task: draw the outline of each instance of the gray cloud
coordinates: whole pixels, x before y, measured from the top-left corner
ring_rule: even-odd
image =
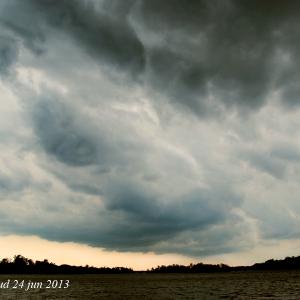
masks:
[[[167,240],[185,231],[198,230],[204,230],[214,224],[224,221],[231,213],[231,208],[239,203],[239,199],[235,195],[231,194],[225,195],[225,191],[215,191],[200,189],[190,192],[186,195],[181,195],[174,199],[163,199],[146,189],[139,191],[140,187],[131,186],[124,179],[122,184],[112,184],[111,189],[106,195],[107,209],[114,214],[118,212],[124,217],[121,227],[115,228],[111,233],[109,242],[115,247],[122,245],[122,240],[126,249],[133,249],[136,247],[143,249],[146,245],[151,246],[162,240]],[[178,252],[178,249],[174,248],[170,252]],[[113,237],[114,232],[120,232],[117,236]]]
[[[298,32],[298,2],[230,1],[212,3],[208,1],[114,1],[50,1],[25,0],[21,1],[5,1],[1,3],[0,73],[7,75],[14,65],[17,70],[13,87],[1,80],[1,91],[10,102],[2,102],[1,134],[9,139],[12,126],[8,116],[15,116],[20,133],[5,145],[4,137],[0,142],[4,150],[0,152],[0,161],[18,165],[28,176],[0,173],[1,227],[5,233],[37,234],[48,239],[79,242],[121,251],[138,251],[173,252],[196,256],[245,250],[257,243],[257,239],[289,238],[299,236],[297,196],[300,172],[297,133],[300,126],[296,108],[298,104],[299,53]],[[291,184],[294,194],[290,194],[285,183]],[[13,202],[19,197],[18,208]],[[282,209],[287,201],[289,209]],[[267,216],[267,207],[273,207]],[[8,197],[15,192],[13,199]]]
[[[272,157],[270,153],[266,152],[252,151],[253,152],[243,153],[241,155],[243,159],[243,160],[248,161],[253,167],[279,179],[283,179],[284,175],[285,175],[286,167],[284,163],[276,158],[277,157]]]
[[[240,149],[237,155],[242,161],[246,161],[250,166],[254,168],[270,175],[277,179],[285,180],[287,175],[288,170],[291,166],[296,167],[300,161],[300,154],[298,146],[293,144],[287,144],[283,140],[281,145],[278,141],[273,145],[269,145],[264,149],[259,149],[259,146],[255,149]],[[267,143],[264,144],[267,145]]]
[[[47,35],[51,28],[64,32],[70,36],[92,55],[102,60],[102,62],[108,62],[118,69],[123,68],[134,75],[139,73],[143,70],[144,64],[144,51],[143,46],[137,38],[132,28],[126,22],[126,18],[116,18],[102,12],[95,10],[95,5],[90,1],[73,1],[72,3],[68,1],[45,1],[27,0],[20,3],[14,1],[6,2],[2,12],[2,23],[13,31],[24,40],[25,45],[38,52],[44,51],[42,43],[47,39]]]
[[[271,151],[271,156],[278,158],[286,162],[286,161],[289,162],[289,161],[294,162],[300,162],[300,151],[298,147],[293,145],[276,145],[278,146],[274,147],[273,148]]]
[[[27,220],[28,224],[12,224],[6,221],[2,222],[2,226],[11,228],[25,234],[37,234],[48,239],[63,241],[72,241],[123,251],[147,251],[180,253],[197,255],[204,254],[203,247],[215,248],[214,252],[223,252],[228,246],[222,248],[223,241],[222,236],[230,245],[230,240],[235,234],[224,236],[224,231],[221,226],[215,233],[215,243],[210,243],[207,232],[214,231],[213,227],[235,216],[230,211],[234,204],[229,200],[224,199],[224,191],[216,192],[201,190],[194,191],[187,195],[183,195],[178,199],[168,199],[170,203],[165,203],[150,191],[146,190],[139,194],[136,187],[127,186],[124,179],[123,186],[114,185],[114,189],[120,190],[120,195],[116,196],[111,193],[103,194],[106,204],[104,209],[94,209],[90,211],[83,207],[75,215],[62,217],[70,210],[57,209],[56,214],[49,212],[44,222],[39,222],[39,226],[34,226]],[[176,241],[182,234],[189,241],[189,236],[193,236],[199,247],[188,248],[180,246]],[[197,231],[199,236],[207,235],[205,244],[197,235]],[[232,198],[239,199],[234,195],[227,195]],[[54,222],[59,214],[59,222]],[[237,251],[239,246],[235,245]],[[78,207],[81,205],[79,200]]]
[[[155,83],[155,87],[168,92],[176,101],[188,107],[200,115],[214,108],[209,106],[209,98],[214,99],[226,107],[233,107],[250,110],[259,108],[264,104],[271,89],[275,87],[284,89],[287,93],[286,88],[282,86],[282,80],[286,73],[283,66],[278,62],[278,51],[282,49],[287,53],[293,56],[298,50],[298,44],[290,42],[297,34],[299,28],[296,14],[299,4],[290,2],[282,4],[267,1],[262,4],[258,1],[248,2],[228,1],[212,5],[210,1],[191,1],[186,5],[179,1],[141,1],[137,15],[138,22],[136,26],[141,26],[141,34],[145,33],[145,42],[149,36],[156,36],[149,50],[149,69],[151,70],[150,81]],[[290,75],[292,82],[298,81],[299,75],[297,71]],[[160,78],[162,80],[159,88]]]
[[[49,154],[54,155],[59,160],[65,163],[76,166],[87,165],[94,163],[97,159],[98,154],[97,150],[97,146],[88,133],[81,132],[81,128],[78,127],[73,117],[63,104],[52,105],[46,100],[37,105],[34,112],[34,123],[36,131],[42,145]]]
[[[31,180],[26,176],[9,176],[9,175],[2,172],[0,174],[0,194],[3,195],[10,193],[18,192],[22,192],[24,189],[28,187]]]
[[[41,221],[38,228],[23,224],[2,225],[23,233],[34,233],[49,239],[64,241],[74,241],[124,251],[143,251],[152,250],[158,252],[197,253],[197,250],[184,249],[170,242],[169,246],[160,245],[161,241],[176,240],[177,235],[196,231],[200,232],[205,231],[234,217],[233,209],[241,205],[242,199],[228,186],[219,186],[208,178],[206,187],[199,186],[192,166],[186,158],[154,141],[149,140],[147,136],[140,135],[134,125],[137,120],[124,118],[124,112],[97,113],[97,118],[91,116],[88,109],[83,110],[81,102],[74,98],[70,101],[63,96],[44,89],[42,95],[46,92],[47,96],[38,97],[33,103],[30,115],[36,139],[40,147],[36,151],[41,151],[47,154],[41,161],[43,169],[52,174],[72,192],[73,196],[67,194],[64,207],[56,207],[57,200],[55,195],[47,197],[42,209],[50,210],[48,206],[55,207],[46,219]],[[87,199],[92,197],[99,200],[90,204]],[[67,217],[68,211],[77,212]],[[51,223],[58,218],[57,226]],[[46,197],[42,193],[38,199]]]
[[[15,63],[18,55],[18,46],[16,41],[8,36],[4,35],[0,35],[0,72],[4,75],[8,75],[10,71],[11,66]]]
[[[299,50],[299,43],[295,43],[298,33],[297,3],[277,3],[253,1],[253,3],[234,1],[229,1],[213,5],[208,1],[191,1],[187,4],[177,1],[129,1],[125,3],[120,1],[72,1],[45,1],[27,0],[20,3],[13,1],[5,1],[2,10],[2,23],[24,40],[25,45],[37,52],[43,50],[43,43],[54,30],[69,36],[81,47],[93,56],[114,69],[127,71],[132,75],[144,75],[139,77],[146,86],[170,97],[174,103],[187,108],[201,116],[219,113],[224,109],[233,108],[240,111],[258,109],[264,105],[273,88],[281,91],[283,102],[288,105],[298,104],[296,83],[299,79],[297,54]],[[294,63],[287,67],[290,58]]]
[[[274,86],[282,90],[285,103],[295,103],[293,82],[298,80],[297,64],[298,43],[293,42],[298,32],[296,13],[298,3],[260,3],[255,0],[252,4],[233,1],[211,5],[209,1],[192,1],[185,5],[178,1],[129,1],[125,4],[118,1],[98,3],[91,1],[46,1],[26,0],[21,3],[10,1],[2,5],[2,23],[22,38],[27,46],[37,52],[43,49],[42,45],[52,28],[70,36],[92,55],[111,65],[128,71],[133,74],[141,74],[146,66],[146,84],[167,94],[176,102],[191,109],[200,115],[215,111],[215,107],[210,104],[209,98],[226,107],[235,107],[243,109],[255,109],[261,107],[265,102],[270,90]],[[285,55],[291,56],[294,62],[293,66],[287,70],[284,63],[280,58]],[[282,85],[289,78],[289,86]]]

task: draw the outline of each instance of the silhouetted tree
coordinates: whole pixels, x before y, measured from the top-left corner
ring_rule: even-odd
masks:
[[[22,273],[27,274],[91,274],[114,273],[131,273],[134,271],[129,268],[118,267],[114,268],[100,268],[85,266],[87,267],[77,266],[72,266],[65,264],[59,266],[53,263],[50,263],[46,258],[42,261],[34,261],[25,257],[21,255],[15,255],[12,261],[4,257],[0,262],[0,273],[5,274],[18,274]]]

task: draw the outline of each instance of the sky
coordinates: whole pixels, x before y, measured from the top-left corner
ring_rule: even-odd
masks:
[[[245,264],[300,254],[300,88],[298,84],[300,77],[300,1],[246,0],[213,1],[209,0],[72,0],[2,0],[0,4],[0,231],[0,258],[20,253],[34,259],[47,258],[53,262],[83,265],[108,266],[120,265],[142,270],[161,264],[199,262]]]

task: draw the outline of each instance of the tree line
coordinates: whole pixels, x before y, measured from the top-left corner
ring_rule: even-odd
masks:
[[[162,265],[152,269],[148,272],[159,273],[205,273],[220,272],[243,271],[252,271],[271,270],[269,271],[276,270],[300,270],[300,256],[296,257],[292,257],[286,257],[285,259],[277,260],[271,259],[266,261],[262,263],[256,263],[250,266],[229,266],[225,264],[219,264],[215,265],[211,264],[202,264],[204,263],[191,264],[187,266],[181,265],[177,265],[175,264],[166,266]]]
[[[111,268],[105,267],[101,267],[99,268],[86,265],[87,266],[74,266],[65,264],[59,265],[49,262],[46,258],[42,261],[29,259],[21,255],[15,255],[13,259],[4,258],[0,262],[0,274],[114,274],[131,273],[134,271],[130,268],[122,267],[115,267]]]
[[[15,255],[13,259],[3,258],[0,262],[0,274],[123,274],[134,273],[133,269],[125,267],[115,267],[111,268],[107,267],[79,266],[74,266],[65,264],[59,265],[49,262],[46,258],[42,261],[29,259],[21,255]],[[150,273],[216,273],[237,271],[284,270],[300,270],[300,256],[296,257],[286,257],[285,259],[279,260],[270,259],[262,263],[256,263],[250,266],[237,266],[235,267],[224,264],[207,264],[201,263],[186,265],[188,266],[175,264],[169,265],[161,265],[143,272]]]

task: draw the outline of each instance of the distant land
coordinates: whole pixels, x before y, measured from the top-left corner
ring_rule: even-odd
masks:
[[[201,263],[186,265],[188,266],[175,264],[167,266],[163,265],[144,271],[134,271],[133,269],[125,267],[115,267],[111,268],[107,267],[79,266],[73,266],[65,264],[61,265],[57,265],[50,262],[46,259],[42,261],[34,261],[21,255],[15,255],[13,259],[3,258],[0,262],[0,274],[118,274],[139,273],[143,272],[148,273],[215,273],[241,271],[284,270],[300,270],[300,256],[294,257],[286,257],[285,259],[277,260],[271,259],[261,263],[256,263],[250,266],[237,266],[233,267],[225,264],[207,264]]]

